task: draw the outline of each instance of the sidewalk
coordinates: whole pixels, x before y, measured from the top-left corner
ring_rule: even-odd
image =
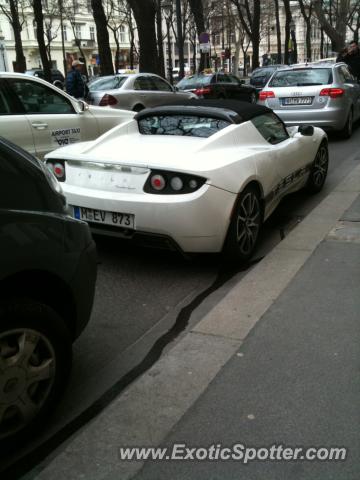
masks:
[[[144,480],[231,480],[358,480],[360,476],[360,423],[358,370],[360,354],[360,165],[327,197],[205,317],[145,374],[135,382],[95,419],[26,478],[49,479],[123,480],[133,478]],[[253,461],[247,465],[234,461],[177,461],[149,462],[119,461],[119,446],[172,446],[178,442],[189,447],[208,447],[213,444],[228,447],[240,443],[254,448],[281,444],[291,447],[347,447],[348,456],[345,462],[316,461],[267,462]]]

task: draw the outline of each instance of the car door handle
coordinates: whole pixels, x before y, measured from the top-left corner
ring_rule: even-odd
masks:
[[[40,130],[46,129],[48,126],[48,124],[46,123],[32,123],[32,126],[37,129]]]

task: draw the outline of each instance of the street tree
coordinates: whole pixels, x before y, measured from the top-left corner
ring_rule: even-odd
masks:
[[[313,5],[315,13],[324,31],[331,41],[333,51],[339,52],[344,47],[346,39],[346,31],[349,18],[349,13],[351,10],[351,0],[337,0],[335,1],[331,0],[325,3],[323,0],[313,0]]]
[[[26,70],[26,61],[23,49],[21,34],[26,18],[24,10],[27,5],[27,0],[1,0],[0,7],[1,11],[7,18],[10,24],[14,34],[15,50],[16,58],[14,68],[16,72],[24,73]]]
[[[107,24],[113,35],[114,41],[116,45],[115,60],[115,73],[120,69],[120,35],[121,31],[125,28],[126,23],[126,19],[122,12],[126,8],[125,4],[126,2],[122,0],[108,0],[105,4]]]
[[[129,4],[133,12],[138,29],[138,34],[140,46],[140,62],[139,66],[140,72],[160,73],[160,67],[157,46],[155,20],[156,14],[156,6],[154,0],[129,0]]]
[[[261,9],[260,0],[230,0],[235,6],[237,10],[241,23],[247,35],[250,39],[252,44],[253,53],[252,54],[252,69],[258,68],[259,64],[259,55],[260,33],[260,27]]]
[[[60,10],[62,14],[64,14],[70,25],[73,35],[75,44],[79,50],[80,56],[83,60],[84,64],[84,74],[88,77],[87,67],[86,62],[86,57],[82,48],[81,43],[81,30],[79,33],[77,21],[77,16],[79,12],[84,6],[84,4],[80,2],[75,2],[72,0],[59,0],[61,4]]]
[[[100,63],[100,70],[102,75],[110,75],[114,74],[114,69],[112,59],[112,55],[110,47],[108,27],[108,22],[106,17],[104,8],[102,0],[91,0],[91,4],[93,12],[93,15],[96,27],[97,37],[98,50]]]
[[[34,13],[34,19],[36,26],[36,34],[41,61],[44,74],[44,79],[51,82],[51,65],[48,56],[45,41],[44,23],[44,19],[41,0],[32,0],[33,9]]]
[[[192,14],[194,18],[194,22],[196,26],[196,30],[198,36],[206,31],[205,26],[204,8],[202,0],[188,0]],[[198,68],[198,72],[204,70],[205,66],[206,58],[206,54],[203,52],[201,52],[200,60]]]
[[[279,0],[274,0],[275,14],[275,23],[277,42],[277,63],[280,64],[282,63],[282,54],[281,33],[280,19],[279,4]]]
[[[306,50],[306,57],[309,62],[311,59],[311,22],[313,10],[313,3],[314,2],[310,1],[306,4],[307,3],[303,0],[298,0],[301,12],[302,15],[306,26],[305,38]]]

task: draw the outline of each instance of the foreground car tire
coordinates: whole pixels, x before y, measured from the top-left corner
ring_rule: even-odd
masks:
[[[312,166],[306,186],[306,189],[311,193],[317,193],[323,188],[327,175],[329,158],[327,142],[323,141],[320,146],[318,150]]]
[[[64,388],[70,372],[72,355],[70,336],[60,316],[47,305],[29,300],[19,300],[0,304],[0,444],[8,447],[14,443],[18,444],[43,426],[45,420]]]
[[[255,186],[250,185],[246,187],[239,197],[233,213],[226,240],[224,246],[223,251],[224,259],[244,262],[250,259],[254,252],[257,242],[262,221],[262,209],[260,196],[258,190]]]

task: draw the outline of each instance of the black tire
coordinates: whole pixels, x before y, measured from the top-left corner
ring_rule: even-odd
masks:
[[[344,127],[343,128],[340,132],[340,134],[341,138],[345,139],[349,139],[352,135],[353,131],[353,109],[351,108]]]
[[[306,186],[306,189],[311,193],[318,193],[323,187],[326,179],[328,168],[329,158],[328,147],[327,142],[323,141],[320,146],[318,150],[312,166]]]
[[[0,419],[0,444],[2,448],[11,449],[14,444],[18,445],[43,427],[46,419],[56,404],[66,385],[71,368],[72,352],[70,335],[61,317],[47,305],[30,300],[22,299],[15,300],[0,303],[0,362],[1,366],[0,381],[1,400],[0,405],[2,409]]]
[[[134,112],[138,112],[142,111],[145,107],[143,105],[139,104],[138,104],[134,106],[133,109]]]
[[[250,259],[254,252],[258,239],[263,217],[262,206],[259,191],[255,186],[250,185],[244,189],[238,198],[233,214],[228,231],[223,250],[223,254],[226,260],[245,262]]]

